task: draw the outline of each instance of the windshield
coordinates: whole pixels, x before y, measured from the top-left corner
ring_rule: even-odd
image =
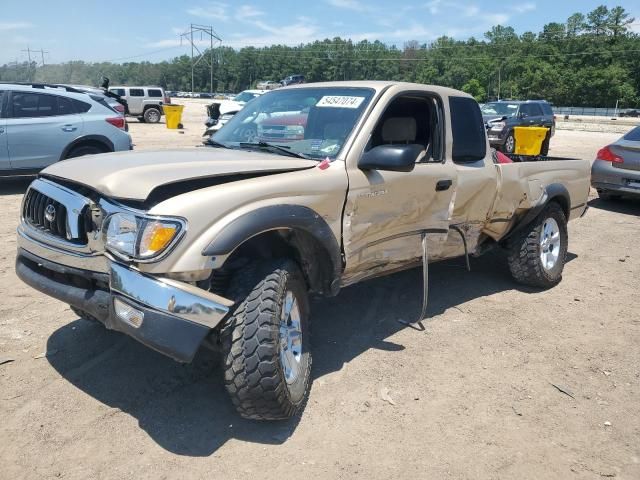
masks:
[[[289,90],[277,90],[258,97],[249,103],[212,137],[215,142],[230,147],[249,148],[251,144],[269,144],[279,146],[293,154],[313,158],[336,158],[342,147],[374,94],[374,90],[362,88],[329,87],[319,88],[308,87]]]
[[[513,103],[499,102],[492,103],[488,103],[482,106],[481,109],[483,115],[493,115],[514,116],[517,112],[518,108],[518,104]]]
[[[237,95],[234,99],[234,101],[239,102],[248,102],[259,95],[258,94],[245,91]]]

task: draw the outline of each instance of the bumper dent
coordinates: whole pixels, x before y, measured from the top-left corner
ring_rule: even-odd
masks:
[[[120,331],[134,338],[149,347],[181,362],[190,362],[208,333],[223,320],[233,302],[185,283],[153,277],[110,261],[108,284],[99,278],[88,276],[86,271],[58,264],[20,249],[16,261],[16,272],[19,278],[37,290],[86,312],[102,322],[107,328]],[[117,316],[113,304],[114,298],[120,298],[144,313],[144,323],[138,328],[133,327]]]
[[[184,320],[212,328],[216,326],[228,312],[233,302],[213,294],[206,292],[184,283],[167,279],[158,279],[130,269],[116,263],[111,263],[110,284],[111,291],[119,294],[157,311],[178,317]]]

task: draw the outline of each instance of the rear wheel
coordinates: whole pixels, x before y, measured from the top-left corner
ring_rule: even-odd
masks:
[[[224,368],[225,386],[238,413],[245,418],[260,420],[277,420],[290,418],[303,406],[310,384],[311,355],[309,349],[310,345],[309,312],[306,283],[297,264],[289,258],[260,262],[250,268],[243,269],[232,279],[229,291],[237,301],[234,311],[221,332]]]
[[[508,262],[511,273],[515,280],[523,284],[536,287],[549,288],[557,284],[561,280],[566,256],[568,243],[567,222],[564,212],[558,203],[551,202],[539,216],[518,235],[509,242]]]
[[[144,116],[144,121],[147,123],[157,123],[160,121],[161,117],[161,111],[156,108],[148,108],[144,113],[143,118]]]

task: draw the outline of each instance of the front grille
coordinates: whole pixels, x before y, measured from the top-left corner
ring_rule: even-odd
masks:
[[[26,195],[23,208],[23,217],[26,222],[33,227],[46,233],[75,243],[84,244],[87,242],[86,230],[84,222],[79,222],[79,237],[73,240],[68,228],[68,211],[64,205],[34,189],[30,189]]]

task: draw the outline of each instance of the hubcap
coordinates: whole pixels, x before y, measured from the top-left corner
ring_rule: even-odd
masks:
[[[514,149],[514,146],[515,142],[513,137],[511,136],[509,136],[506,141],[506,149],[508,153],[513,153]]]
[[[279,331],[280,351],[280,361],[285,377],[287,384],[292,384],[297,380],[300,373],[300,366],[302,355],[302,332],[300,310],[296,299],[291,291],[287,291],[281,314]]]
[[[546,271],[553,269],[557,263],[559,256],[561,243],[560,230],[558,224],[555,219],[549,218],[544,221],[540,238],[540,256],[543,267]]]
[[[152,122],[155,122],[159,120],[159,114],[155,111],[153,110],[148,113],[149,120]]]

